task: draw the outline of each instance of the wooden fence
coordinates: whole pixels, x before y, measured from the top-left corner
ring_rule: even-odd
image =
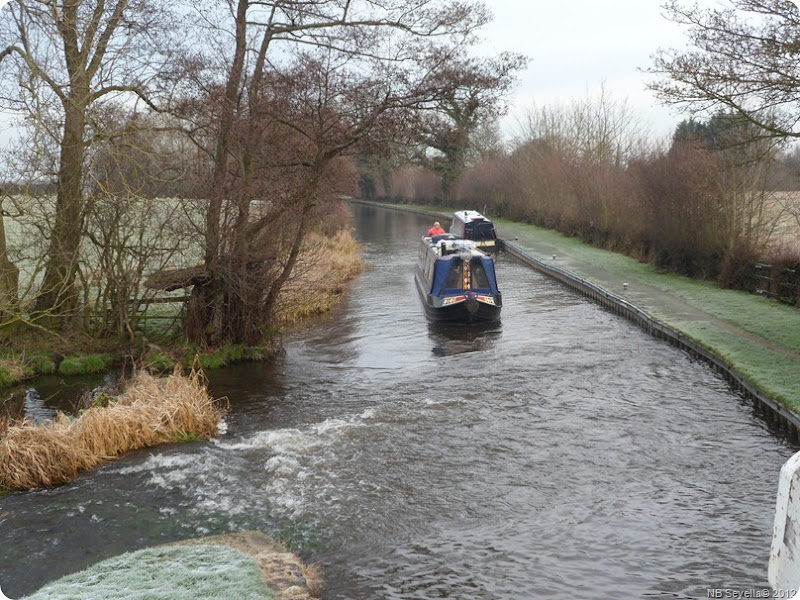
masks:
[[[765,295],[786,304],[794,306],[800,306],[800,269],[789,269],[761,263],[752,263],[749,278],[752,282],[750,292]]]
[[[189,298],[188,294],[182,296],[160,297],[137,300],[137,314],[138,328],[143,331],[148,331],[158,322],[163,323],[157,327],[161,329],[174,327],[182,317],[182,309]],[[149,310],[152,305],[174,305],[175,304],[181,305],[166,313]]]
[[[188,295],[175,296],[151,297],[139,299],[131,299],[129,317],[131,324],[136,323],[136,329],[146,331],[154,329],[161,330],[169,329],[177,325],[184,315],[184,307],[189,299]],[[109,309],[95,309],[91,310],[90,319],[93,326],[100,327],[115,326],[117,316]]]

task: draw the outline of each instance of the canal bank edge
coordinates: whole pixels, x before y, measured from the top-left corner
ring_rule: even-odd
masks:
[[[198,368],[208,371],[241,362],[269,360],[280,352],[283,333],[305,326],[315,318],[328,312],[341,301],[347,283],[363,270],[360,248],[352,234],[348,227],[332,235],[308,234],[309,246],[319,262],[315,264],[308,263],[300,273],[283,287],[276,312],[275,326],[266,332],[258,345],[225,343],[212,349],[190,343],[184,339],[144,335],[130,340],[100,339],[75,333],[58,337],[30,324],[20,323],[15,331],[0,337],[3,347],[0,353],[0,389],[30,387],[40,375],[81,376],[107,373],[115,367],[137,365],[153,373],[170,373],[178,363],[186,369]],[[305,249],[298,258],[302,262],[305,257]]]
[[[528,225],[498,219],[501,247],[517,259],[631,321],[656,338],[664,340],[708,364],[728,381],[734,389],[751,400],[762,417],[775,425],[786,435],[796,441],[800,436],[800,352],[742,329],[695,306],[680,294],[671,292],[670,285],[678,276],[658,275],[659,285],[639,284],[631,273],[629,283],[625,281],[627,274],[605,269],[573,255],[575,244],[581,244],[580,254],[613,255],[623,261],[638,265],[635,259],[596,248],[560,234]],[[732,359],[715,350],[713,341],[716,335],[733,336],[766,350],[793,365],[798,378],[781,388],[770,385],[769,370],[775,368],[775,363],[760,366],[757,358],[742,353]],[[355,203],[419,214],[446,221],[450,218],[437,207],[399,205],[351,199]],[[763,298],[756,298],[769,310],[790,312],[800,332],[800,311],[783,306]],[[720,289],[719,294],[751,296],[743,292]],[[703,322],[700,329],[682,326],[690,322]],[[609,291],[620,288],[625,296]]]
[[[204,537],[143,549],[113,557],[95,564],[83,571],[57,579],[22,600],[70,600],[79,597],[83,600],[99,600],[129,594],[133,597],[144,595],[155,600],[188,600],[196,598],[233,598],[251,600],[272,598],[278,600],[308,600],[319,597],[321,582],[318,569],[304,564],[296,554],[290,552],[263,533],[254,530],[237,533]]]
[[[668,325],[659,321],[621,297],[608,291],[597,285],[564,269],[549,264],[532,256],[511,242],[502,239],[502,248],[519,260],[552,278],[557,280],[615,313],[633,322],[649,334],[684,350],[694,357],[706,362],[726,379],[732,387],[755,402],[762,409],[763,415],[780,427],[790,437],[797,440],[800,435],[800,415],[770,397],[747,379],[736,367],[701,344]]]

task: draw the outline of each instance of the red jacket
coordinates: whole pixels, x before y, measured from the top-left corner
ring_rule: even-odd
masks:
[[[443,234],[447,233],[446,232],[446,231],[440,227],[432,227],[427,233],[428,236],[433,236]]]

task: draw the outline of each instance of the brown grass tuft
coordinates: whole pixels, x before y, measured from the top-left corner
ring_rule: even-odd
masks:
[[[262,532],[251,530],[179,541],[169,545],[181,546],[190,545],[224,544],[240,551],[253,559],[258,565],[266,584],[275,594],[275,599],[307,600],[311,598],[320,598],[323,584],[321,567],[304,563],[296,553],[290,551],[281,543],[277,542]]]
[[[185,377],[177,366],[172,375],[160,379],[141,371],[128,383],[123,394],[106,407],[91,407],[74,420],[61,414],[52,422],[38,427],[25,422],[9,427],[0,441],[0,488],[20,490],[59,484],[70,480],[80,473],[132,450],[174,441],[180,436],[188,434],[207,439],[217,433],[217,426],[225,411],[220,402],[209,397],[203,374],[194,370]]]
[[[283,324],[294,324],[315,315],[322,314],[330,310],[338,303],[345,289],[345,283],[364,271],[364,264],[360,253],[362,249],[349,230],[342,230],[332,237],[327,237],[313,232],[308,234],[294,274],[282,291],[279,297],[276,319]]]

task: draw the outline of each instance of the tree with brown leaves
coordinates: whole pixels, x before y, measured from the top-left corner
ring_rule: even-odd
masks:
[[[194,57],[193,88],[186,98],[184,115],[206,160],[208,176],[201,194],[205,200],[204,263],[195,278],[187,330],[191,339],[211,346],[225,341],[248,342],[258,340],[270,323],[279,292],[291,276],[313,215],[343,193],[342,160],[375,128],[389,130],[435,96],[440,87],[434,75],[446,62],[454,60],[473,39],[473,31],[489,20],[483,5],[432,0],[394,0],[388,3],[365,0],[316,0],[311,2],[230,0],[226,11],[214,12],[215,4],[198,7],[204,24],[226,34],[205,38],[220,40],[222,44],[209,46],[207,54]]]

